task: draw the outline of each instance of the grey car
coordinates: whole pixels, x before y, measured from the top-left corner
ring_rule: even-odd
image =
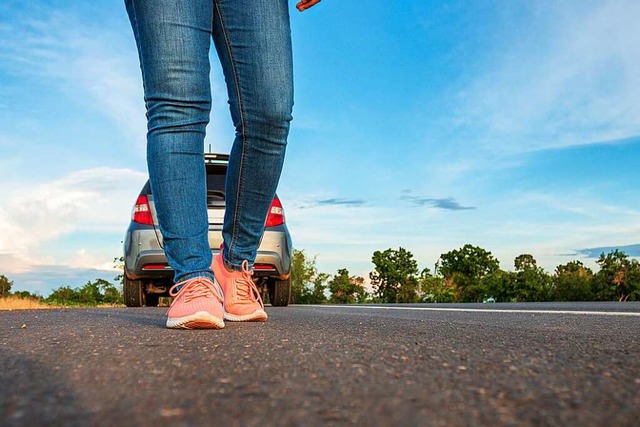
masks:
[[[134,206],[131,221],[124,240],[124,300],[127,307],[157,306],[161,296],[168,296],[169,289],[173,284],[174,270],[168,265],[163,249],[163,239],[158,225],[154,202],[148,180],[139,195]],[[266,227],[257,254],[254,267],[254,279],[264,298],[268,292],[270,303],[274,306],[286,306],[289,302],[291,291],[291,281],[290,277],[292,246],[290,234],[287,227],[281,202],[277,195],[272,202],[266,222]],[[204,155],[207,175],[207,201],[209,224],[209,243],[213,254],[218,253],[222,240],[222,228],[225,204],[225,179],[229,155],[209,153]]]

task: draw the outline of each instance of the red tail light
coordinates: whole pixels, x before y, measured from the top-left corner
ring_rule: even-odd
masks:
[[[273,200],[269,209],[269,212],[267,217],[265,227],[271,227],[281,225],[285,223],[284,211],[281,203],[277,195]]]
[[[145,264],[142,268],[142,270],[161,270],[169,268],[168,264]]]
[[[149,204],[148,199],[146,195],[139,195],[137,199],[136,203],[133,208],[132,216],[132,220],[137,223],[142,224],[149,225],[153,225],[153,221]]]

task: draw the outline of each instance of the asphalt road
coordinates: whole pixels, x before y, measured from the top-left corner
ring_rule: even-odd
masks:
[[[80,309],[0,312],[0,425],[5,426],[127,426],[131,425],[212,426],[328,425],[461,426],[516,425],[555,426],[640,426],[640,303],[612,304],[440,305],[384,308],[294,306],[286,308],[267,308],[270,318],[267,323],[229,324],[221,331],[179,331],[163,329],[165,309]],[[461,308],[481,311],[447,311]]]

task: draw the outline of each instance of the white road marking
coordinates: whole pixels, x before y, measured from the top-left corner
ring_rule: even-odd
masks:
[[[395,306],[349,305],[310,305],[308,306],[323,308],[340,308],[345,309],[349,308],[364,309],[393,310],[420,311],[435,311],[458,312],[500,313],[516,313],[539,314],[558,314],[581,315],[606,316],[619,316],[640,317],[640,312],[615,312],[593,311],[552,310],[514,309],[488,309],[466,308],[425,307]]]

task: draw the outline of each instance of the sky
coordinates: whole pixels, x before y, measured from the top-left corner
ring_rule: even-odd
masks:
[[[639,168],[640,148],[640,3],[635,0],[539,2],[525,0],[401,1],[327,0],[301,14],[290,3],[294,48],[295,106],[285,165],[278,192],[282,200],[295,247],[316,258],[318,270],[333,274],[341,267],[367,278],[373,251],[404,247],[413,253],[420,267],[433,268],[440,255],[469,243],[491,251],[508,271],[517,255],[530,252],[549,273],[558,265],[577,259],[595,269],[598,254],[618,247],[632,256],[640,256]],[[61,285],[80,286],[90,279],[115,277],[113,259],[122,253],[122,241],[136,196],[147,178],[145,151],[146,124],[140,72],[132,33],[122,2],[107,0],[4,0],[0,7],[0,272],[14,281],[14,289],[48,294]],[[217,58],[212,54],[211,82],[214,102],[205,145],[216,152],[229,152],[233,136],[225,88]]]

